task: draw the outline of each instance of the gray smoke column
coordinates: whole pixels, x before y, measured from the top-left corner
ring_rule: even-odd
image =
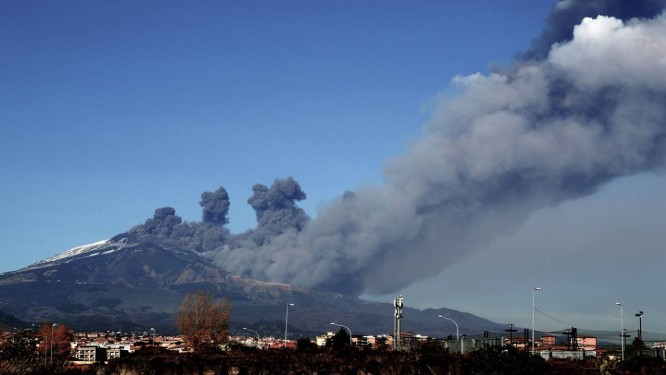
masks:
[[[301,231],[287,231],[257,247],[251,244],[218,252],[215,259],[228,270],[256,278],[289,282],[299,285],[343,292],[376,294],[394,292],[420,279],[432,276],[498,237],[514,232],[537,210],[591,194],[613,178],[663,168],[666,161],[666,15],[662,14],[650,19],[633,19],[628,21],[606,16],[579,19],[568,38],[550,47],[540,60],[534,53],[505,72],[454,77],[451,85],[456,95],[443,95],[432,119],[424,128],[421,137],[402,155],[388,162],[384,170],[385,184],[348,193],[328,205]],[[558,5],[555,13],[582,3],[564,0]]]
[[[155,210],[154,215],[152,219],[147,219],[145,223],[130,230],[135,232],[153,236],[156,238],[167,238],[171,236],[175,227],[182,224],[182,218],[176,215],[175,209],[170,207],[163,207]]]
[[[223,227],[228,221],[227,215],[230,204],[228,192],[222,186],[214,192],[205,192],[201,194],[202,222],[187,222],[177,215],[174,208],[166,207],[156,209],[152,219],[147,219],[144,224],[136,225],[126,233],[135,235],[138,240],[146,242],[154,242],[171,246],[181,247],[200,252],[210,251],[221,247],[232,237],[228,229]]]
[[[270,188],[262,184],[253,185],[253,195],[247,200],[256,213],[257,227],[244,233],[232,237],[227,245],[217,249],[219,253],[212,255],[219,259],[234,259],[220,264],[225,268],[237,273],[247,274],[249,270],[248,264],[254,261],[244,256],[251,256],[262,246],[269,244],[272,239],[286,233],[295,234],[304,229],[309,222],[309,218],[303,209],[297,207],[296,202],[307,198],[301,187],[291,176],[286,179],[276,179]],[[233,257],[224,256],[230,252],[234,253]]]
[[[273,235],[279,234],[283,232],[285,228],[293,228],[299,231],[303,229],[309,220],[304,210],[301,209],[296,206],[296,201],[304,200],[306,196],[300,186],[292,177],[282,180],[278,178],[270,188],[261,184],[256,184],[253,188],[253,196],[248,199],[248,202],[256,212],[257,221],[258,225],[257,230],[263,230],[268,231]]]
[[[204,192],[201,196],[200,206],[203,208],[202,213],[203,222],[221,225],[227,224],[228,220],[227,216],[230,205],[228,193],[222,186],[214,192]]]

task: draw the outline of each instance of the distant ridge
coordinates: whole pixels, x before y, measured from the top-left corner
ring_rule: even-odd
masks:
[[[0,310],[0,330],[5,331],[9,331],[15,328],[23,328],[29,325],[28,324],[15,317],[4,312]]]

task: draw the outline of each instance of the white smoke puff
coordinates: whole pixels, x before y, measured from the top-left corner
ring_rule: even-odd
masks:
[[[621,20],[600,15],[596,19],[585,18],[582,23],[574,28],[574,38],[572,42],[554,46],[548,60],[558,69],[565,73],[581,88],[592,90],[605,86],[614,84],[640,88],[647,87],[654,90],[664,90],[666,86],[666,58],[664,54],[666,47],[666,36],[663,32],[666,28],[666,13],[652,20],[632,20],[625,25]]]

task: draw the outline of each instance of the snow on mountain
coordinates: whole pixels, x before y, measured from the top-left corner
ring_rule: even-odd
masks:
[[[97,242],[80,246],[67,250],[52,257],[43,260],[24,268],[23,270],[28,270],[37,268],[56,263],[66,263],[75,258],[83,256],[88,257],[116,252],[137,244],[131,242],[126,238],[122,238],[118,240],[109,239]]]

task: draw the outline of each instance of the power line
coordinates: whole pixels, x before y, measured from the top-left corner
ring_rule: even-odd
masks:
[[[544,316],[551,318],[549,319],[551,319],[560,323],[565,324],[568,326],[576,326],[576,324],[571,323],[560,320],[550,315],[549,315],[542,311],[537,308],[534,309]],[[591,328],[589,327],[581,327],[584,328]]]

